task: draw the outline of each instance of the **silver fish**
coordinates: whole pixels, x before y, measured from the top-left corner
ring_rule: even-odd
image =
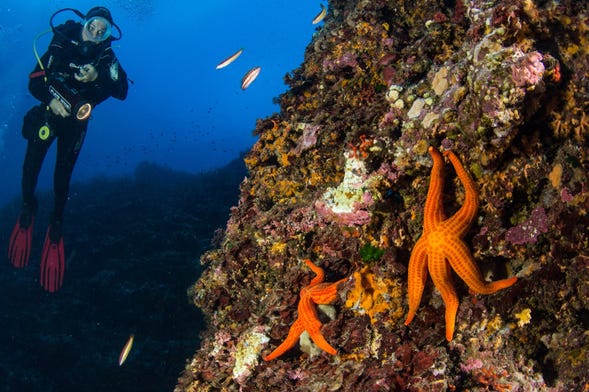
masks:
[[[216,67],[216,69],[220,69],[225,67],[232,63],[234,61],[242,54],[243,50],[243,48],[240,48],[239,50],[224,60],[219,63]]]
[[[241,83],[241,89],[244,90],[256,79],[259,74],[262,68],[258,66],[251,69],[243,76]]]
[[[119,356],[119,357],[118,363],[120,367],[125,361],[132,347],[134,339],[134,335],[132,333],[124,346]]]
[[[318,13],[312,21],[312,24],[317,24],[322,21],[325,17],[327,13],[327,9],[325,8],[323,4],[320,5],[322,9],[319,14]]]

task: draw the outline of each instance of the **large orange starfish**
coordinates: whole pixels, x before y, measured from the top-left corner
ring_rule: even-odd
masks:
[[[461,208],[451,218],[446,218],[442,206],[443,176],[443,159],[439,151],[433,147],[429,147],[429,152],[433,160],[430,182],[425,206],[423,233],[412,251],[409,263],[408,280],[408,292],[409,312],[404,325],[408,325],[412,321],[419,306],[427,277],[428,271],[445,304],[446,340],[452,340],[459,301],[452,281],[451,270],[452,268],[474,293],[490,294],[514,284],[518,278],[514,277],[493,282],[485,282],[467,246],[462,239],[478,211],[478,194],[474,183],[452,150],[444,152],[444,156],[448,157],[465,189],[465,200]]]
[[[324,279],[324,273],[323,269],[315,265],[308,259],[304,261],[312,270],[316,275],[312,280],[309,285],[303,288],[300,293],[300,300],[298,306],[298,318],[292,325],[286,339],[271,353],[263,358],[265,361],[269,361],[280,356],[293,347],[297,342],[301,334],[306,330],[315,344],[328,353],[334,355],[338,352],[326,341],[321,332],[321,325],[314,304],[331,304],[337,297],[338,285],[346,279],[340,280],[334,283],[323,283]]]

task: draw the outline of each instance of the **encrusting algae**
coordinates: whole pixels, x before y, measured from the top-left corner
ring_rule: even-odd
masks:
[[[178,381],[176,391],[340,390],[344,391],[373,390],[385,391],[510,390],[564,391],[589,389],[589,340],[583,315],[589,314],[589,131],[588,1],[537,2],[532,0],[462,1],[331,0],[300,66],[284,77],[289,89],[277,99],[281,111],[256,123],[257,141],[245,158],[249,172],[220,244],[200,258],[205,270],[189,292],[194,303],[205,313],[208,325],[199,348]],[[422,235],[432,163],[427,151],[431,145],[459,156],[478,191],[479,210],[469,226],[461,229],[461,240],[476,262],[484,286],[518,275],[518,282],[489,296],[469,296],[467,285],[447,271],[445,281],[452,281],[457,299],[455,331],[447,341],[443,296],[430,283],[424,285],[418,312],[409,326],[404,326],[411,252]],[[332,349],[313,356],[296,345],[272,361],[260,360],[284,340],[298,315],[299,293],[312,279],[299,260],[312,259],[325,270],[327,282],[345,281],[338,286],[331,319],[318,312],[318,332]],[[457,213],[468,197],[449,169],[439,202],[449,217]]]
[[[378,319],[389,325],[393,324],[402,317],[404,310],[402,304],[402,293],[400,281],[374,275],[369,266],[365,266],[359,271],[353,273],[354,286],[348,291],[345,306],[359,315],[365,314],[369,316],[372,324],[376,323]]]

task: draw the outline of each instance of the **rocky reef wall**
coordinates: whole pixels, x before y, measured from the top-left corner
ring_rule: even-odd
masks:
[[[178,380],[176,391],[306,391],[587,390],[589,386],[589,216],[589,117],[588,2],[515,0],[473,1],[330,0],[328,14],[307,48],[304,63],[285,77],[290,90],[278,98],[281,112],[257,122],[255,133],[260,137],[245,159],[250,174],[242,183],[239,204],[233,208],[223,240],[200,259],[206,270],[190,290],[191,299],[205,312],[209,324],[200,347]],[[477,185],[480,209],[464,240],[487,281],[517,275],[517,283],[492,295],[472,295],[459,277],[453,279],[460,302],[452,341],[445,340],[444,302],[429,278],[415,319],[406,327],[403,322],[407,313],[407,271],[410,254],[423,229],[424,210],[432,162],[427,147],[455,151]],[[338,353],[330,355],[303,339],[278,359],[262,360],[284,340],[297,317],[298,294],[315,276],[303,261],[307,258],[324,269],[327,283],[345,279],[332,306],[318,312],[323,337]],[[464,189],[447,163],[443,204],[448,217],[457,211],[464,201]]]

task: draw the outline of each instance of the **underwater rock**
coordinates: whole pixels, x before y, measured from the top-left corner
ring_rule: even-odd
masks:
[[[539,235],[547,232],[548,230],[547,216],[543,208],[539,207],[532,211],[531,217],[520,225],[508,229],[506,233],[506,240],[513,244],[519,245],[527,243],[536,243]]]
[[[176,391],[421,390],[569,390],[589,388],[587,317],[587,250],[589,246],[589,116],[589,39],[588,2],[535,2],[530,0],[462,1],[331,0],[326,17],[307,48],[303,64],[284,77],[290,89],[279,97],[280,112],[258,122],[254,133],[260,137],[245,159],[250,174],[242,183],[239,204],[233,208],[221,245],[200,258],[206,270],[190,290],[191,299],[206,315],[209,326],[202,343],[178,381]],[[480,210],[465,240],[487,281],[518,275],[514,286],[485,297],[469,297],[466,285],[455,279],[459,303],[454,340],[444,340],[443,299],[427,284],[419,314],[408,328],[401,323],[406,310],[407,266],[411,251],[421,232],[431,163],[426,151],[430,145],[456,152],[479,189]],[[236,356],[234,348],[250,330],[269,330],[270,341],[255,346],[261,358],[284,338],[296,318],[297,291],[310,281],[300,262],[309,257],[330,274],[328,281],[354,277],[339,293],[334,320],[323,320],[322,333],[338,352],[335,357],[324,353],[312,356],[298,348],[271,362],[254,361],[238,382],[232,377]],[[462,186],[449,180],[444,189],[444,208],[450,217],[462,204]],[[222,348],[213,351],[219,332],[224,336]]]

